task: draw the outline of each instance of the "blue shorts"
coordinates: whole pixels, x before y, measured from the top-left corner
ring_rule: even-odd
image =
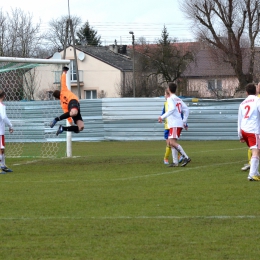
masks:
[[[165,129],[164,132],[164,139],[166,139],[167,141],[169,133],[169,129]]]

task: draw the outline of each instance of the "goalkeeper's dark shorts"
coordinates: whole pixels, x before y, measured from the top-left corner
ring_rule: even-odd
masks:
[[[80,106],[79,102],[75,99],[73,99],[69,102],[68,106],[68,110],[70,111],[72,111],[70,110],[74,108],[78,110],[78,114],[76,116],[72,117],[73,120],[76,125],[77,120],[78,121],[79,120],[83,121],[80,111]]]

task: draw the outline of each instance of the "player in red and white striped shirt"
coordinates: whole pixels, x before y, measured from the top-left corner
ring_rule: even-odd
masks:
[[[260,99],[256,95],[256,88],[255,84],[251,83],[246,86],[247,98],[241,103],[239,107],[238,118],[238,135],[240,139],[240,142],[245,142],[252,151],[251,163],[250,172],[249,170],[248,180],[253,181],[260,181],[259,166],[260,132]]]
[[[169,143],[172,148],[173,157],[174,161],[172,165],[169,166],[178,166],[178,152],[183,156],[184,156],[183,162],[182,162],[181,166],[186,166],[191,160],[185,152],[180,144],[177,143],[177,140],[180,136],[181,132],[183,128],[187,129],[187,121],[189,114],[189,109],[185,103],[178,97],[175,94],[177,87],[178,86],[174,83],[169,83],[169,88],[168,88],[171,94],[169,98],[167,98],[168,107],[168,111],[159,117],[157,121],[161,123],[166,117],[167,119],[169,129],[169,133],[168,140],[169,138]],[[183,117],[182,119],[181,113],[183,113]]]
[[[13,129],[12,124],[6,114],[6,108],[4,104],[3,103],[5,96],[5,92],[2,90],[0,90],[0,174],[3,174],[8,172],[12,172],[12,170],[8,168],[5,164],[5,125],[8,125],[10,134],[11,133],[13,133]]]

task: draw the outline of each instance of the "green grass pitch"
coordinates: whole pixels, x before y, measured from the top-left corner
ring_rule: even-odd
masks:
[[[247,147],[237,141],[179,141],[193,161],[185,167],[171,168],[163,164],[165,141],[137,141],[135,142],[73,142],[73,158],[44,159],[36,158],[7,158],[7,165],[15,172],[0,175],[0,234],[1,238],[0,249],[0,259],[13,259],[112,260],[137,260],[230,259],[259,259],[260,251],[258,244],[260,221],[259,201],[260,193],[260,183],[247,181],[247,172],[242,172],[241,168],[247,161]]]

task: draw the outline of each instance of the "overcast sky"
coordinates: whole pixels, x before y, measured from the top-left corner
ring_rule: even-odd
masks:
[[[11,8],[21,8],[24,12],[28,12],[32,14],[35,21],[41,21],[41,30],[48,30],[48,23],[51,19],[60,17],[68,14],[68,5],[70,8],[70,14],[81,17],[83,23],[88,22],[98,33],[101,36],[102,44],[112,44],[116,38],[118,44],[131,44],[131,36],[128,31],[133,31],[136,39],[143,37],[149,42],[154,42],[154,40],[160,38],[164,23],[171,38],[176,38],[181,41],[188,41],[194,38],[190,29],[190,25],[179,8],[178,0],[132,0],[128,1],[118,0],[105,0],[101,1],[95,0],[69,0],[69,5],[67,0],[7,0],[1,6],[3,11],[9,12]]]

